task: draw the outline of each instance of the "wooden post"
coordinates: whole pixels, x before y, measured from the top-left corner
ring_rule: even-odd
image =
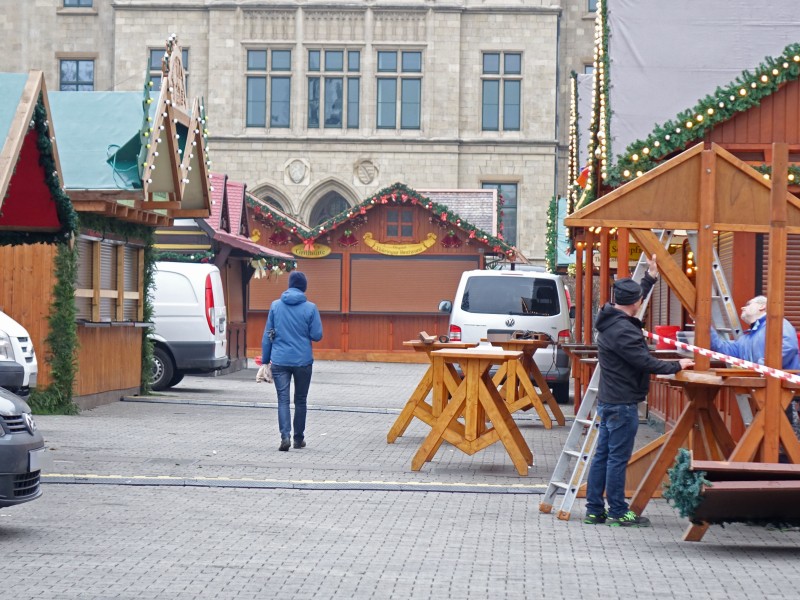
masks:
[[[617,232],[617,278],[623,278],[630,277],[629,262],[629,236],[627,228],[620,228]]]
[[[787,207],[788,147],[786,143],[773,143],[770,229],[769,235],[768,299],[766,327],[765,366],[782,369],[782,337],[787,243],[786,223],[787,217]],[[762,462],[778,462],[780,434],[781,404],[781,381],[774,377],[767,377],[764,430],[764,440],[762,454]]]
[[[586,234],[586,249],[585,262],[586,268],[584,286],[584,344],[592,344],[592,325],[593,321],[592,317],[593,299],[593,259],[594,241],[595,237],[593,233]]]
[[[695,317],[696,321],[695,334],[695,345],[704,348],[710,347],[710,328],[712,324],[712,289],[713,275],[712,271],[713,255],[713,235],[716,195],[715,179],[716,175],[716,154],[711,150],[703,150],[701,156],[700,190],[698,224],[698,247],[696,251],[696,260],[698,267],[696,279]],[[710,369],[710,357],[701,355],[695,355],[695,370],[704,371]]]
[[[600,255],[601,259],[600,264],[600,272],[599,277],[600,281],[599,298],[599,302],[600,306],[604,305],[609,299],[610,259],[609,229],[603,228],[600,234]]]
[[[577,241],[575,245],[576,259],[575,263],[576,269],[574,302],[575,300],[575,314],[574,337],[576,342],[582,339],[583,323],[583,316],[582,312],[583,302],[583,266],[584,244],[582,241]]]

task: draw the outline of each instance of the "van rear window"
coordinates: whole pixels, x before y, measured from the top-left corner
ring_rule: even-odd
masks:
[[[467,282],[461,305],[462,310],[473,313],[550,316],[558,315],[560,311],[558,292],[555,281],[548,279],[507,277],[503,276],[490,277],[471,277]]]

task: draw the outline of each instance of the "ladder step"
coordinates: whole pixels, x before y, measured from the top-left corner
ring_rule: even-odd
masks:
[[[592,391],[596,392],[599,391],[599,387],[589,387],[588,386],[587,391]]]
[[[593,422],[592,420],[588,419],[575,419],[575,422],[577,422],[587,426],[592,424]]]
[[[564,453],[568,455],[572,456],[576,458],[580,458],[582,456],[581,452],[573,450],[564,450]]]
[[[568,484],[564,482],[559,482],[551,481],[550,484],[561,489],[565,490],[569,488]]]

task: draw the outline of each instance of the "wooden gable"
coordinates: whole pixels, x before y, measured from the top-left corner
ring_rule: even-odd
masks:
[[[714,204],[713,221],[716,229],[723,231],[743,231],[765,233],[769,231],[771,181],[718,145],[712,143],[711,151],[715,157],[712,180],[703,182],[702,143],[667,161],[636,179],[610,192],[591,204],[576,211],[564,221],[568,227],[582,226],[621,227],[636,229],[675,229],[696,230],[700,229],[701,197],[701,183],[712,186],[719,201]],[[787,233],[800,233],[800,199],[787,192]]]
[[[5,106],[5,114],[11,115],[10,121],[2,124],[6,134],[0,153],[0,231],[13,232],[19,241],[40,242],[66,240],[76,226],[75,214],[71,204],[61,189],[63,178],[44,77],[42,71],[32,71],[28,74],[4,74],[3,91],[0,100]]]

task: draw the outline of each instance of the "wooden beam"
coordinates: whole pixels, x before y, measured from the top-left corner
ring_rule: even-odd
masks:
[[[617,230],[617,278],[621,278],[630,277],[629,262],[629,234],[627,228],[622,228]]]
[[[92,242],[92,286],[93,292],[91,309],[92,321],[97,323],[100,319],[100,297],[101,275],[101,242],[97,241]]]
[[[129,201],[141,199],[143,195],[141,190],[82,190],[73,189],[65,191],[74,205],[89,202],[102,202],[107,203],[112,202],[114,203],[125,200]],[[75,210],[79,210],[77,205]]]
[[[785,297],[785,287],[787,240],[786,224],[787,216],[787,205],[786,201],[788,168],[788,145],[782,142],[772,144],[772,177],[769,243],[768,294],[765,352],[765,366],[782,369],[782,349],[783,309]],[[768,377],[766,391],[763,454],[763,459],[767,462],[778,462],[780,434],[780,421],[783,416],[781,405],[781,381],[773,377]]]
[[[695,321],[695,345],[704,348],[710,348],[710,328],[712,324],[713,265],[714,241],[714,217],[716,210],[716,182],[717,154],[711,150],[703,150],[701,157],[699,223],[695,253],[695,260],[697,265],[696,284],[696,299],[694,315]],[[710,356],[696,355],[695,360],[695,370],[704,371],[710,369]]]
[[[601,257],[599,275],[600,282],[599,291],[599,304],[602,306],[609,301],[610,264],[610,255],[609,230],[604,228],[601,232],[600,237],[600,253]],[[619,256],[618,261],[619,264]]]
[[[116,285],[117,291],[116,314],[116,321],[124,321],[124,309],[125,287],[124,267],[125,249],[125,245],[119,245],[115,247],[116,257]]]
[[[6,196],[10,180],[13,175],[30,123],[34,116],[34,112],[42,86],[43,78],[42,71],[31,71],[23,88],[22,93],[3,145],[0,149],[0,208]]]
[[[648,256],[656,254],[659,271],[685,308],[694,316],[696,298],[696,291],[694,286],[682,270],[672,259],[667,249],[651,230],[630,229],[630,233]]]

